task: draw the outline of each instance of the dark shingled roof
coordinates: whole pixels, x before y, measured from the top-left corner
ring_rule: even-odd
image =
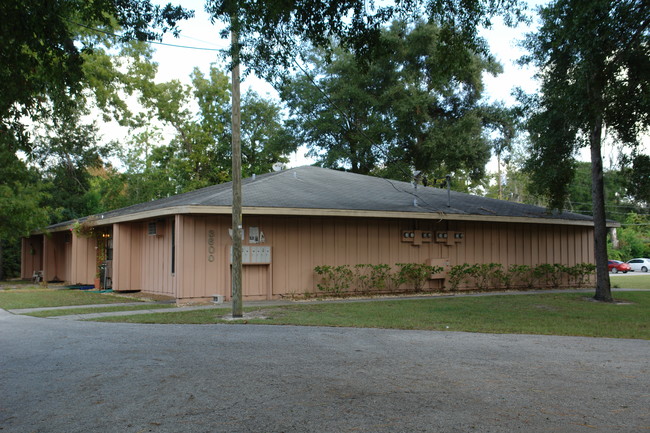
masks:
[[[495,217],[507,217],[573,221],[590,222],[592,217],[568,212],[550,213],[543,207],[481,197],[452,191],[448,207],[448,190],[414,185],[410,183],[310,166],[304,166],[243,179],[242,184],[243,207],[345,210],[358,211],[444,214],[450,220],[452,215],[478,216]],[[102,218],[121,217],[177,207],[190,208],[194,206],[204,206],[229,207],[232,199],[231,183],[225,183],[154,201],[143,203],[104,213]]]

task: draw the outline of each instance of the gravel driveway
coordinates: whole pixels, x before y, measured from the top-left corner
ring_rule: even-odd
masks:
[[[338,328],[238,325],[138,325],[65,321],[15,316],[0,309],[0,432],[441,432],[638,432],[650,430],[650,341],[586,338]]]

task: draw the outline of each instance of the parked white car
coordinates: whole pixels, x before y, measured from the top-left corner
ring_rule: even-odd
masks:
[[[632,270],[632,271],[636,271],[647,272],[650,270],[650,259],[646,258],[637,258],[627,261],[627,262],[630,266]]]

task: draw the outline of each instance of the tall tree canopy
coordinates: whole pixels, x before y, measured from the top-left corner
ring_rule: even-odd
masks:
[[[0,97],[0,277],[2,273],[2,246],[47,223],[50,216],[46,191],[40,174],[34,165],[28,165],[26,159],[39,160],[48,155],[48,179],[60,182],[59,188],[63,188],[72,180],[74,187],[85,186],[86,177],[85,168],[79,169],[77,149],[88,156],[87,146],[93,137],[84,134],[95,131],[89,124],[72,133],[70,124],[63,123],[73,117],[75,126],[80,125],[77,116],[84,103],[84,89],[91,89],[99,106],[115,106],[114,79],[121,79],[125,82],[133,78],[132,74],[118,74],[116,64],[108,71],[106,49],[133,39],[146,40],[157,39],[163,32],[176,31],[176,21],[192,16],[190,11],[170,5],[162,7],[153,5],[149,0],[63,0],[41,1],[14,0],[0,2],[0,82],[4,83]],[[69,200],[64,206],[82,212],[84,207]],[[41,123],[50,125],[49,131],[28,131]],[[124,113],[126,106],[122,105],[115,110]]]
[[[489,56],[479,55],[464,45],[460,36],[449,34],[450,30],[422,22],[412,26],[398,21],[381,33],[380,48],[370,60],[361,62],[350,52],[340,47],[333,52],[328,61],[320,50],[313,53],[315,71],[302,73],[285,85],[281,94],[290,107],[297,134],[324,166],[335,168],[347,168],[359,173],[381,172],[392,178],[410,178],[411,168],[434,177],[441,177],[450,172],[465,172],[475,181],[482,177],[490,154],[489,144],[484,135],[483,124],[488,121],[488,110],[479,104],[483,90],[482,73],[498,73],[501,67]]]
[[[0,95],[0,132],[3,136],[19,127],[20,117],[32,115],[47,102],[56,106],[63,104],[73,95],[81,90],[84,82],[83,53],[93,50],[96,42],[84,29],[97,28],[110,32],[120,32],[123,41],[134,39],[149,40],[159,38],[161,33],[175,30],[176,21],[192,16],[191,12],[170,4],[164,7],[155,6],[148,0],[82,0],[20,1],[0,2],[0,19],[3,24],[0,29],[0,82],[7,83]]]
[[[140,100],[144,107],[142,112],[135,114],[129,141],[119,151],[123,171],[119,172],[109,167],[95,172],[96,176],[93,182],[93,189],[100,198],[100,208],[107,210],[165,197],[230,180],[230,163],[231,153],[230,140],[231,128],[229,79],[224,73],[212,65],[206,75],[196,67],[191,75],[191,85],[176,80],[160,83],[149,82],[142,90]],[[250,91],[244,95],[242,106],[242,122],[244,131],[242,143],[243,159],[243,171],[246,175],[268,173],[275,162],[287,162],[287,155],[295,150],[295,142],[284,126],[280,106],[273,101],[262,98],[257,93]],[[152,118],[159,120],[161,126],[167,127],[165,132],[145,120]]]
[[[528,121],[532,144],[529,168],[532,172],[533,185],[550,199],[550,208],[563,208],[575,167],[575,153],[578,148],[589,145],[591,151],[592,173],[592,203],[595,227],[595,246],[597,273],[596,300],[612,301],[607,265],[606,234],[601,147],[604,128],[617,140],[634,146],[643,132],[647,132],[650,119],[650,4],[643,0],[595,0],[588,2],[576,0],[557,0],[540,9],[542,25],[538,32],[527,37],[525,44],[531,54],[522,60],[538,66],[541,85],[540,93],[526,101],[532,113]]]
[[[631,166],[626,168],[623,170],[627,178],[627,191],[629,195],[645,206],[650,206],[650,155],[638,154],[632,157],[630,162]]]
[[[487,51],[487,45],[477,36],[480,25],[489,27],[494,16],[502,15],[507,23],[512,23],[523,18],[519,0],[395,0],[391,2],[368,2],[364,0],[302,0],[286,2],[243,0],[207,0],[206,9],[214,18],[228,23],[229,27],[222,34],[226,38],[229,31],[234,30],[239,34],[240,61],[263,77],[271,78],[283,69],[291,69],[295,58],[301,53],[304,41],[319,47],[329,46],[333,40],[359,54],[367,55],[379,46],[378,41],[382,27],[396,19],[410,17],[411,21],[422,19],[453,29],[467,43],[482,51]]]

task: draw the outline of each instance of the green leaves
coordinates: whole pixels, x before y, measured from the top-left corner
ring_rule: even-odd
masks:
[[[569,0],[558,0],[540,9],[542,25],[538,33],[528,35],[525,45],[531,53],[522,60],[538,67],[542,93],[529,99],[526,108],[531,113],[527,126],[531,133],[532,155],[528,166],[538,191],[550,197],[550,208],[563,208],[574,168],[574,156],[577,149],[591,143],[590,135],[602,122],[619,142],[635,146],[650,123],[650,100],[647,93],[650,88],[650,33],[647,18],[650,14],[648,3],[640,0],[613,1],[599,0],[586,3]],[[640,73],[640,68],[645,68],[645,73]]]
[[[4,147],[0,147],[0,190],[0,241],[12,241],[29,234],[30,231],[37,227],[42,227],[48,223],[48,209],[42,205],[47,196],[41,184],[36,181],[35,173],[27,167],[23,161],[17,158],[15,154]]]
[[[479,105],[482,89],[482,73],[499,71],[499,66],[489,57],[477,55],[463,44],[462,37],[450,29],[421,22],[412,27],[404,23],[394,23],[391,28],[382,32],[374,58],[360,61],[350,52],[341,47],[334,48],[330,56],[319,49],[310,54],[314,68],[312,72],[303,72],[285,83],[281,93],[289,105],[292,125],[299,142],[307,143],[311,153],[324,167],[345,169],[364,174],[372,173],[410,180],[412,168],[438,178],[451,172],[464,173],[474,182],[484,176],[484,167],[490,156],[490,146],[484,134],[485,108]]]
[[[86,84],[86,78],[92,84],[93,79],[88,75],[89,68],[85,68],[85,62],[97,43],[97,32],[91,32],[88,28],[103,28],[111,32],[122,32],[121,41],[158,39],[163,32],[174,31],[177,21],[193,16],[190,11],[168,5],[164,7],[155,6],[148,0],[108,0],[104,1],[57,0],[46,2],[20,1],[1,2],[0,17],[4,25],[0,28],[0,43],[3,48],[0,60],[0,82],[9,83],[0,95],[0,117],[2,130],[13,128],[11,120],[26,115],[33,115],[51,103],[55,108],[79,94]],[[106,42],[106,34],[99,37]],[[112,44],[115,38],[109,38]]]
[[[516,0],[495,1],[491,0],[455,0],[429,1],[399,0],[392,3],[376,2],[367,2],[363,0],[302,0],[286,2],[242,0],[207,0],[206,11],[212,15],[214,21],[219,20],[232,25],[232,17],[237,16],[234,26],[239,35],[242,63],[256,72],[259,76],[272,79],[284,74],[287,69],[297,66],[295,62],[305,45],[329,49],[331,42],[335,41],[360,59],[373,57],[382,47],[380,36],[382,27],[398,19],[407,20],[412,24],[419,20],[437,24],[442,28],[453,29],[463,46],[481,54],[487,51],[485,43],[476,36],[480,25],[489,26],[491,17],[498,15],[504,16],[506,22],[511,23],[522,20],[520,2]],[[226,37],[231,28],[221,34]]]
[[[420,292],[426,289],[426,285],[431,275],[443,271],[442,267],[428,265],[417,263],[397,263],[394,270],[391,265],[385,264],[374,265],[370,264],[356,264],[353,268],[349,265],[322,265],[314,267],[314,272],[321,277],[321,282],[316,284],[318,289],[328,294],[339,296],[348,293],[351,289],[355,292],[359,291],[363,294],[380,293],[385,292],[398,293],[404,285],[411,291]]]

